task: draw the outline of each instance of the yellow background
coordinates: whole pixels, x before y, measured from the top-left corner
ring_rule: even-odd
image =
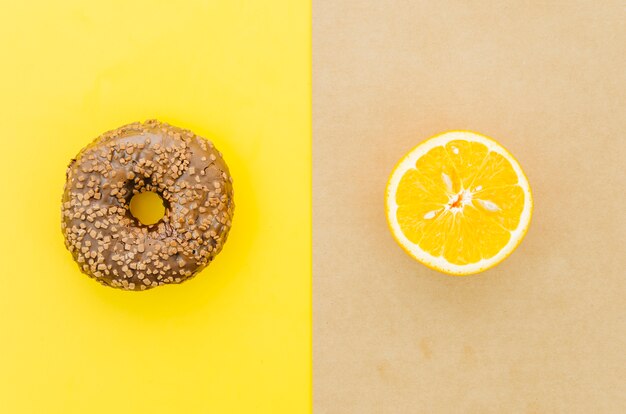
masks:
[[[0,111],[2,199],[0,206],[2,263],[0,293],[0,413],[301,413],[310,411],[310,235],[310,3],[290,0],[164,2],[166,1],[117,1],[5,2],[0,19]],[[66,165],[78,151],[100,133],[128,122],[154,117],[190,129],[213,140],[230,165],[235,184],[235,223],[224,250],[207,269],[190,282],[138,294],[102,287],[81,274],[64,246],[60,228],[60,202]]]

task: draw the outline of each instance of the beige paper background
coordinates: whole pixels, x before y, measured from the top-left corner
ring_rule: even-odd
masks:
[[[314,409],[316,413],[626,413],[626,1],[592,1],[314,0],[314,215]],[[536,199],[533,220],[525,240],[508,260],[482,275],[460,278],[444,276],[413,261],[394,243],[384,220],[383,190],[390,171],[402,155],[425,138],[448,129],[471,129],[492,136],[513,152],[528,175]]]

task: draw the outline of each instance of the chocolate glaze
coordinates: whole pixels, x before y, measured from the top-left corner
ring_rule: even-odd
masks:
[[[67,247],[83,272],[104,285],[129,290],[144,290],[162,285],[182,282],[192,277],[209,264],[221,250],[229,232],[234,209],[232,179],[220,152],[208,141],[190,131],[152,120],[141,123],[133,123],[103,134],[82,150],[68,166],[62,204],[62,229]],[[158,223],[149,226],[141,224],[130,212],[130,199],[142,191],[154,191],[164,199],[165,215]]]

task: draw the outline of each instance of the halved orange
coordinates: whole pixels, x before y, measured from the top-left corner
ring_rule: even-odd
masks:
[[[532,214],[532,197],[528,181],[519,164],[510,153],[495,141],[477,133],[466,131],[450,131],[426,140],[411,151],[397,164],[390,177],[386,191],[386,212],[389,226],[395,239],[406,252],[425,265],[448,274],[465,275],[477,273],[495,266],[511,254],[526,234]]]

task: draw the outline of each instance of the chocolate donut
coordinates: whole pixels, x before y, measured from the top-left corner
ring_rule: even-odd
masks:
[[[83,272],[104,285],[127,290],[144,290],[163,285],[179,283],[189,279],[209,264],[222,249],[230,229],[234,209],[232,179],[220,152],[208,141],[190,131],[152,120],[141,123],[133,123],[105,133],[79,152],[68,166],[62,202],[62,229],[66,246]],[[162,198],[166,213],[160,221],[152,225],[144,225],[130,213],[130,201],[133,196],[146,191],[155,192]]]

